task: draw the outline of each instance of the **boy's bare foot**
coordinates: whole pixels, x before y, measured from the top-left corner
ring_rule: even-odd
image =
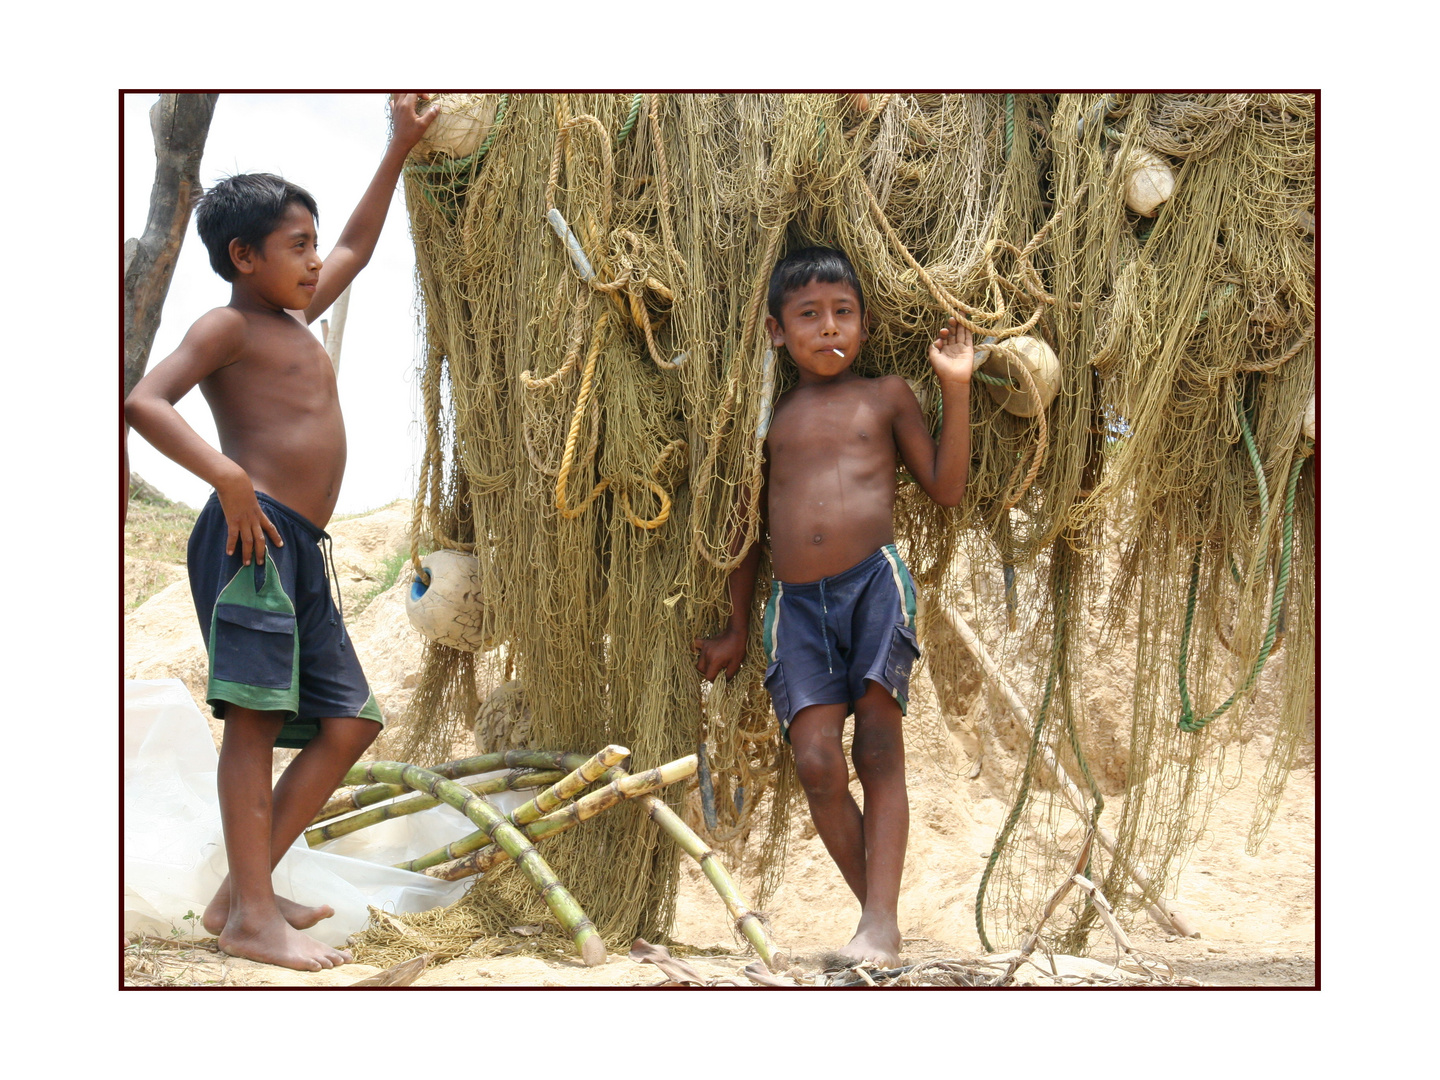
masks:
[[[839,950],[840,954],[853,962],[870,961],[886,968],[900,966],[901,937],[897,923],[893,917],[887,920],[862,914],[856,933],[848,944]]]
[[[351,961],[353,956],[347,951],[335,949],[299,932],[277,917],[273,920],[254,924],[243,924],[238,920],[232,920],[220,933],[218,943],[221,950],[229,955],[298,970],[316,971],[335,967]]]
[[[334,909],[328,905],[305,906],[277,894],[275,900],[280,914],[290,926],[298,930],[307,929],[322,920],[334,916]],[[205,931],[219,937],[228,922],[230,909],[230,895],[228,877],[204,911],[201,921]]]

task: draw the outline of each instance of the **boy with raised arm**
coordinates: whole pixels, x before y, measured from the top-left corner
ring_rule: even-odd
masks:
[[[308,907],[274,894],[271,871],[349,769],[378,735],[384,723],[331,598],[328,523],[337,499],[346,460],[346,440],[333,367],[324,347],[306,327],[323,313],[371,258],[406,157],[438,112],[416,113],[414,94],[391,98],[393,133],[377,172],[325,261],[318,256],[316,203],[306,191],[269,173],[231,176],[207,192],[196,209],[197,228],[216,272],[233,286],[230,303],[199,318],[176,350],[147,373],[124,403],[128,423],[156,448],[215,487],[188,542],[188,569],[193,597],[210,658],[207,698],[224,727],[217,782],[229,872],[202,920],[226,953],[304,971],[333,967],[352,958],[300,932],[334,913],[328,905]],[[173,406],[197,384],[211,407],[220,440],[218,452],[197,435]],[[302,747],[271,792],[272,748]]]
[[[787,256],[774,268],[769,287],[767,324],[774,347],[784,346],[798,369],[798,383],[777,401],[765,443],[762,500],[775,579],[764,615],[765,683],[783,732],[793,748],[797,770],[818,833],[862,908],[857,930],[841,954],[887,967],[898,965],[901,942],[896,910],[909,827],[902,730],[911,667],[917,656],[914,585],[893,544],[897,455],[925,491],[941,505],[956,506],[965,491],[970,454],[969,389],[973,358],[971,335],[953,319],[928,350],[941,389],[944,418],[938,446],[929,433],[915,395],[899,376],[866,379],[851,369],[868,334],[861,286],[847,256],[833,249],[807,248]],[[725,632],[693,643],[704,678],[736,675],[743,659],[760,552],[758,542],[728,579],[732,612]],[[842,737],[846,716],[855,713],[852,755],[865,800],[863,812],[850,793]]]

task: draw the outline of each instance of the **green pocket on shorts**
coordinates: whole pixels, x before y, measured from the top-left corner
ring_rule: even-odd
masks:
[[[230,603],[218,603],[216,607],[212,647],[212,677],[219,680],[267,689],[289,690],[293,684],[296,619],[294,614],[267,610]]]

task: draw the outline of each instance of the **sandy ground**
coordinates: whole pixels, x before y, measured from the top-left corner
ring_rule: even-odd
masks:
[[[1147,957],[1170,964],[1176,976],[1211,986],[1315,986],[1315,798],[1313,770],[1296,769],[1262,848],[1253,857],[1244,852],[1262,739],[1256,738],[1242,782],[1217,800],[1204,838],[1188,861],[1170,898],[1201,932],[1199,938],[1180,938],[1146,919],[1127,927],[1133,946]],[[906,962],[977,957],[982,952],[974,924],[973,903],[980,874],[1007,808],[993,762],[975,779],[967,778],[975,739],[957,731],[943,768],[928,754],[911,753],[911,827],[900,911]],[[409,506],[402,503],[331,527],[352,635],[376,694],[389,716],[402,711],[419,671],[420,642],[404,615],[405,575],[357,616],[349,616],[387,556],[408,545]],[[767,908],[773,938],[794,960],[792,972],[803,980],[813,977],[821,953],[847,941],[859,912],[801,807],[792,826],[785,878]],[[656,967],[612,953],[601,966],[587,968],[575,957],[536,954],[518,934],[511,952],[482,958],[462,958],[424,970],[413,985],[469,987],[545,986],[562,987],[656,985],[666,978]],[[181,678],[208,717],[203,701],[204,656],[186,584],[182,575],[125,618],[125,675],[129,678]],[[320,973],[300,973],[222,956],[203,942],[182,953],[173,948],[132,947],[125,958],[135,982],[217,986],[344,986],[377,974],[380,969],[359,963]],[[738,945],[722,903],[696,866],[685,858],[673,939],[694,948],[685,958],[705,979],[745,979],[741,970],[756,957]],[[913,711],[916,723],[936,720],[935,692],[921,666],[916,669]],[[1106,938],[1090,957],[1097,973],[1112,972],[1117,953]],[[127,583],[140,574],[165,575],[132,559],[126,566]],[[743,866],[731,867],[743,891],[750,886]]]

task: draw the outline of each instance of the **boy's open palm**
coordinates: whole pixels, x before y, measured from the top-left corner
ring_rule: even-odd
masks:
[[[947,326],[942,328],[929,350],[928,357],[938,378],[966,382],[970,380],[974,364],[973,340],[971,332],[952,317]]]

